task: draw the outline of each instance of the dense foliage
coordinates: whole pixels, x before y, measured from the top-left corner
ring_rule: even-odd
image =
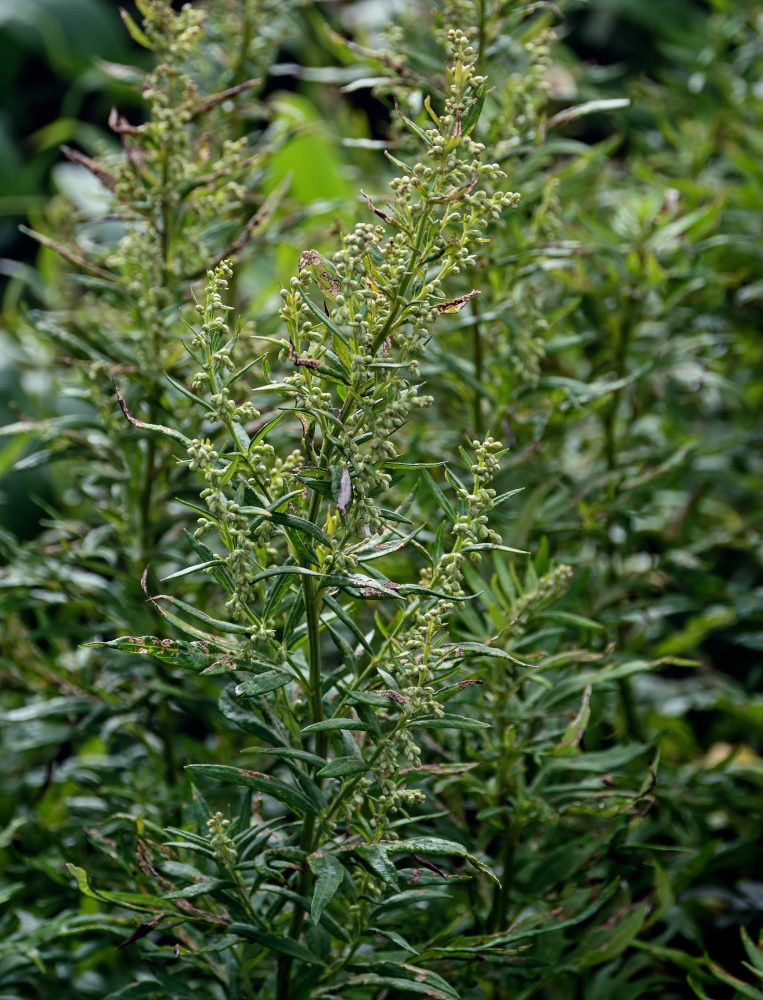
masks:
[[[183,6],[143,0],[122,17],[134,50],[107,31],[89,54],[72,26],[96,0],[39,5],[39,38],[22,6],[0,18],[0,45],[39,47],[70,86],[56,125],[38,133],[5,210],[27,209],[26,237],[39,248],[34,265],[4,261],[0,569],[3,787],[0,791],[0,997],[147,998],[522,998],[763,997],[761,675],[763,592],[760,581],[761,219],[761,15],[754,1],[630,5],[449,0],[393,5],[222,0]],[[48,193],[40,181],[46,154],[65,144]],[[75,97],[91,90],[95,127]]]

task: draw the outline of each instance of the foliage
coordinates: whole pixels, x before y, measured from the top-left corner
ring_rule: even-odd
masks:
[[[651,78],[635,82],[585,66],[555,39],[549,4],[406,4],[386,30],[328,6],[221,3],[174,12],[164,0],[142,0],[128,31],[155,59],[147,73],[111,66],[115,76],[141,81],[146,120],[110,119],[120,146],[67,154],[84,192],[78,215],[60,197],[34,222],[42,280],[12,283],[5,301],[16,354],[31,372],[24,417],[3,428],[2,468],[47,469],[45,519],[33,541],[2,534],[4,785],[0,864],[5,875],[0,995],[110,997],[524,997],[761,996],[759,651],[759,242],[760,50],[755,6],[715,0],[685,34],[649,3],[640,24],[658,40]],[[268,68],[281,23],[293,29],[295,96],[277,92],[283,67]],[[585,27],[608,11],[603,2],[570,14]],[[386,157],[368,133],[388,113]]]

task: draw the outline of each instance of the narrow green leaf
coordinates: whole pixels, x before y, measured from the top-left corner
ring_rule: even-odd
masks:
[[[267,747],[262,749],[256,748],[257,755],[269,755],[289,760],[296,760],[321,769],[326,763],[325,759],[310,752],[295,748],[289,747]]]
[[[177,391],[182,395],[209,412],[214,412],[214,407],[205,399],[195,394],[184,385],[175,379],[165,371],[163,374],[166,379],[173,387]]]
[[[167,576],[161,578],[161,582],[165,582],[181,578],[191,574],[215,567],[221,567],[225,565],[224,561],[220,556],[216,556],[209,560],[186,567]]]
[[[534,617],[542,620],[573,625],[586,629],[598,631],[604,631],[605,627],[600,623],[581,615],[571,613],[562,611],[555,611],[551,612],[541,612],[535,613]]]
[[[261,929],[257,926],[235,922],[228,926],[229,933],[251,940],[265,948],[271,951],[289,956],[307,964],[321,965],[326,963],[298,942],[286,937],[282,937]]]
[[[102,902],[110,902],[124,907],[142,912],[155,912],[166,907],[166,903],[161,897],[140,893],[121,893],[105,891],[96,891],[90,886],[88,874],[83,868],[67,863],[66,868],[76,881],[79,891],[87,897]]]
[[[300,286],[298,290],[302,299],[317,320],[326,326],[329,331],[343,343],[347,346],[349,346],[346,338],[344,334],[334,321],[310,298]]]
[[[431,147],[433,144],[433,139],[428,136],[425,131],[401,112],[396,101],[395,106],[398,115],[407,129],[419,138],[427,147]]]
[[[744,949],[757,974],[763,973],[763,945],[756,945],[751,938],[744,926],[739,928]]]
[[[491,728],[491,723],[453,714],[446,713],[441,717],[433,716],[412,718],[408,724],[412,728],[445,729],[468,731],[474,731]]]
[[[440,506],[451,522],[455,522],[457,518],[455,509],[440,488],[431,475],[425,468],[423,471],[424,478],[432,491]]]
[[[119,12],[128,32],[134,41],[143,48],[153,51],[153,45],[148,37],[125,9],[120,7]]]
[[[588,101],[575,106],[568,107],[551,117],[547,123],[547,128],[551,129],[567,122],[590,114],[621,109],[629,106],[631,102],[629,98],[612,98],[610,99],[600,99]]]
[[[286,412],[284,409],[275,416],[266,421],[255,433],[250,441],[248,449],[249,452],[267,435],[269,431],[277,425],[283,418]]]
[[[309,725],[301,730],[302,734],[308,734],[316,732],[327,731],[347,730],[354,731],[365,731],[370,728],[367,724],[358,720],[345,718],[333,718]]]
[[[247,786],[269,795],[298,814],[316,813],[316,809],[306,795],[291,785],[264,773],[233,767],[228,765],[208,764],[186,764],[186,770],[219,781]]]
[[[578,712],[566,729],[560,741],[553,751],[554,756],[561,756],[575,754],[584,734],[589,721],[591,712],[590,705],[590,700],[593,688],[589,685],[584,691],[581,706]]]
[[[170,899],[180,898],[185,899],[204,895],[217,889],[229,887],[234,884],[228,879],[208,879],[203,881],[197,882],[183,889],[175,890],[168,893],[164,894],[163,898]]]
[[[224,649],[210,650],[209,642],[162,639],[152,636],[125,636],[105,642],[91,642],[83,645],[90,647],[112,648],[138,655],[148,655],[174,666],[200,673],[228,673],[238,666],[234,658],[233,652]]]
[[[332,550],[333,546],[332,539],[317,525],[306,519],[289,513],[279,512],[273,512],[270,519],[273,523],[302,532],[309,535],[314,538],[327,548]]]
[[[375,973],[366,973],[350,977],[347,981],[348,985],[379,988],[383,987],[389,990],[424,994],[432,1000],[454,1000],[455,994],[443,992],[427,983],[427,982],[393,976],[386,976]]]
[[[219,631],[229,633],[248,634],[252,627],[214,618],[197,608],[170,595],[161,594],[152,596],[151,601],[161,614],[169,618],[168,614],[156,602],[165,601],[207,626]],[[175,623],[182,620],[176,619],[174,615]]]
[[[366,652],[373,656],[373,651],[363,633],[344,608],[333,598],[328,594],[324,596],[324,605],[329,608],[351,633]]]
[[[278,612],[286,596],[290,592],[292,585],[292,578],[286,574],[278,578],[276,578],[268,591],[262,614],[263,621],[272,621],[274,617]],[[290,556],[288,562],[293,565],[293,560]]]
[[[467,135],[473,130],[477,123],[482,112],[488,85],[484,84],[479,91],[476,99],[469,108],[462,119],[462,134]]]

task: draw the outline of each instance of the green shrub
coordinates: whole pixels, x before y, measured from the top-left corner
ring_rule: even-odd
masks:
[[[16,348],[38,374],[37,414],[5,427],[4,463],[50,470],[41,536],[26,544],[4,532],[2,675],[7,769],[0,865],[7,878],[0,983],[7,996],[187,997],[561,997],[761,995],[757,918],[760,774],[756,651],[759,647],[756,320],[759,281],[755,8],[716,2],[681,48],[667,18],[658,78],[617,94],[555,41],[547,4],[407,4],[383,35],[345,11],[296,4],[222,3],[175,13],[165,0],[144,0],[130,34],[156,58],[144,80],[145,122],[111,117],[121,147],[68,155],[80,177],[101,182],[77,215],[59,198],[37,223],[42,281],[7,297]],[[291,73],[299,94],[278,92],[274,44],[287,26],[305,65]],[[385,158],[353,101],[369,92],[391,118]]]

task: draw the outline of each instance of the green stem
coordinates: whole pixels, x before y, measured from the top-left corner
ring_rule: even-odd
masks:
[[[479,313],[478,298],[474,298],[471,303],[472,311],[476,321],[473,328],[473,344],[474,376],[477,383],[483,385],[484,358],[482,333],[478,319]],[[484,421],[481,404],[481,397],[479,391],[475,388],[473,400],[473,413],[475,433],[480,440],[484,435]],[[475,282],[474,287],[480,287]]]
[[[486,13],[486,8],[487,0],[479,0],[478,7],[478,52],[476,65],[477,73],[484,76],[485,60],[485,52],[486,48],[485,41]]]
[[[640,319],[640,300],[636,290],[631,289],[620,311],[624,318],[617,332],[614,362],[614,369],[617,381],[621,381],[626,375],[630,347],[635,329]],[[620,401],[623,394],[623,388],[613,390],[608,406],[604,408],[603,419],[605,441],[604,446],[607,467],[611,472],[616,468],[618,447],[616,426]]]
[[[501,858],[501,866],[502,876],[501,885],[496,887],[489,919],[489,931],[496,933],[505,928],[509,902],[513,881],[514,862],[519,839],[519,829],[517,823],[507,820],[504,831],[504,840]]]
[[[322,689],[320,634],[321,591],[316,588],[313,578],[302,576],[302,587],[308,642],[309,684],[309,698],[311,722],[316,723],[324,720]],[[284,955],[279,958],[277,972],[277,1000],[289,1000],[291,989],[292,956]],[[300,838],[300,846],[309,856],[315,849],[315,814],[307,813],[303,820]],[[304,919],[304,910],[295,904],[293,908],[288,936],[291,941],[298,941]],[[309,898],[312,884],[312,872],[306,863],[299,873],[297,893],[304,898]],[[328,733],[319,731],[315,738],[315,753],[322,758],[326,756],[328,744]]]

